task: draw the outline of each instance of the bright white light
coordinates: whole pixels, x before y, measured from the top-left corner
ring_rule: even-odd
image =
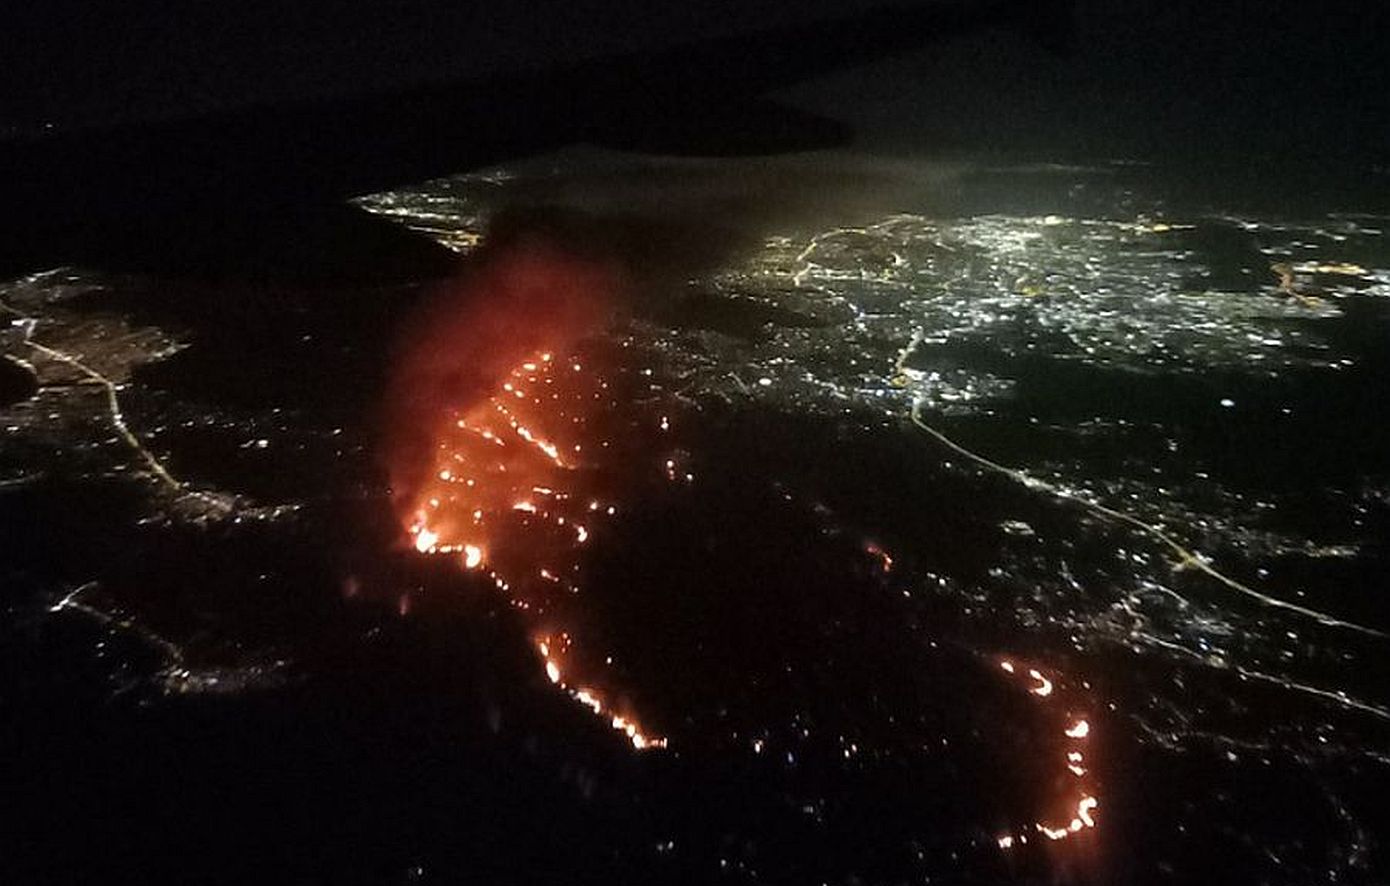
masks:
[[[476,569],[482,562],[483,556],[483,552],[480,547],[473,545],[466,545],[464,549],[464,562],[467,569]]]

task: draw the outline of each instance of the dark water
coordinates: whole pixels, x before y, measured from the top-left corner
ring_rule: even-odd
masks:
[[[14,820],[0,853],[12,882],[650,882],[1382,882],[1390,871],[1380,830],[1390,779],[1389,611],[1382,600],[1390,559],[1390,425],[1379,415],[1390,373],[1390,221],[1343,202],[1282,212],[1195,198],[1145,166],[959,168],[854,158],[672,164],[575,155],[361,201],[466,253],[506,214],[624,261],[642,293],[609,327],[566,352],[612,394],[586,415],[607,446],[585,460],[582,487],[609,503],[565,556],[584,586],[534,613],[512,572],[509,590],[452,558],[410,550],[375,456],[392,337],[420,287],[203,284],[62,269],[6,283],[3,443],[3,779]],[[606,713],[598,717],[547,672],[536,631],[572,638],[562,654],[596,680]],[[609,713],[617,710],[667,746],[636,749]]]

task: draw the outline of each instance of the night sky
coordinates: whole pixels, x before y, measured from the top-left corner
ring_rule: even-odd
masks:
[[[1269,155],[1374,165],[1390,154],[1390,61],[1380,42],[1390,31],[1390,14],[1384,4],[1167,0],[1080,0],[1080,51],[1068,58],[1054,57],[1012,34],[981,35],[805,85],[792,93],[798,102],[857,125],[863,144],[931,152],[988,151],[1042,158],[1052,156],[1142,158]],[[6,14],[5,77],[0,82],[0,124],[9,132],[201,114],[219,108],[386,91],[425,82],[456,81],[838,15],[886,4],[881,0],[778,0],[638,3],[608,0],[491,3],[396,0],[392,2],[153,2],[102,4],[62,0],[20,7]]]

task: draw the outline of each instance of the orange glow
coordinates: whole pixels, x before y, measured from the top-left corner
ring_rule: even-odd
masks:
[[[865,552],[877,559],[880,567],[884,573],[888,573],[892,571],[893,565],[893,559],[879,544],[872,542],[866,542],[864,545]]]
[[[536,241],[493,248],[466,277],[438,290],[410,329],[389,388],[386,464],[396,510],[410,544],[420,553],[456,555],[464,569],[483,572],[514,607],[554,625],[556,601],[579,590],[572,581],[579,547],[588,541],[601,504],[585,490],[585,450],[601,451],[609,444],[588,427],[609,383],[578,359],[555,361],[605,324],[622,282],[612,268]],[[570,634],[541,635],[536,643],[548,682],[618,730],[635,749],[665,747],[666,739],[646,733],[631,713],[615,711],[602,689],[604,673],[575,674],[582,661],[570,657]]]
[[[1070,740],[1071,746],[1066,750],[1064,768],[1079,781],[1081,792],[1065,824],[1058,826],[1039,821],[1033,824],[1033,829],[1051,841],[1064,840],[1086,829],[1096,827],[1094,812],[1099,806],[1099,800],[1091,793],[1086,783],[1087,770],[1082,764],[1085,758],[1078,744],[1087,740],[1090,735],[1090,723],[1084,719],[1070,720],[1062,730],[1064,737]],[[1026,675],[1031,684],[1026,690],[1031,694],[1055,704],[1054,694],[1057,685],[1036,668],[1027,668]],[[1019,843],[1027,843],[1026,833],[1000,835],[996,840],[1000,849],[1007,850]],[[998,663],[1003,672],[1016,679],[1018,669],[1012,660],[1002,658]]]
[[[456,461],[440,457],[447,430],[488,443],[502,462],[523,461],[518,455],[502,455],[519,436],[553,461],[558,448],[536,432],[542,423],[525,411],[528,403],[510,396],[529,388],[540,367],[535,356],[568,347],[604,326],[625,284],[614,266],[579,256],[537,238],[487,247],[465,274],[437,288],[403,330],[385,403],[385,464],[393,495],[403,513],[410,513],[430,497],[421,491],[430,480],[457,481],[467,459]],[[508,393],[505,406],[499,394]]]

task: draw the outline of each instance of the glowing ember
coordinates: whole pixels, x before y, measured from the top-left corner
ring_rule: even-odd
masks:
[[[864,546],[865,552],[876,558],[883,572],[888,573],[892,571],[893,565],[893,558],[880,546],[873,542],[867,542]]]
[[[1040,824],[1036,825],[1037,830],[1049,839],[1054,840],[1059,840],[1064,839],[1070,835],[1070,831],[1066,828],[1053,828]]]
[[[1098,800],[1090,795],[1082,799],[1078,805],[1077,815],[1086,827],[1094,827],[1095,823],[1094,819],[1090,813],[1099,806]]]
[[[436,547],[439,538],[438,534],[422,527],[419,527],[414,530],[415,541],[414,542],[415,546],[420,552],[425,553],[432,552]]]
[[[599,716],[607,716],[612,728],[624,734],[636,750],[667,747],[666,739],[644,734],[636,722],[628,717],[617,714],[610,714],[600,694],[592,688],[572,688],[566,684],[554,646],[548,639],[541,639],[536,643],[545,663],[545,669],[550,682],[563,690],[573,699]]]
[[[481,565],[483,558],[483,552],[481,548],[475,545],[465,545],[464,549],[465,553],[465,566],[469,569],[474,569]]]

